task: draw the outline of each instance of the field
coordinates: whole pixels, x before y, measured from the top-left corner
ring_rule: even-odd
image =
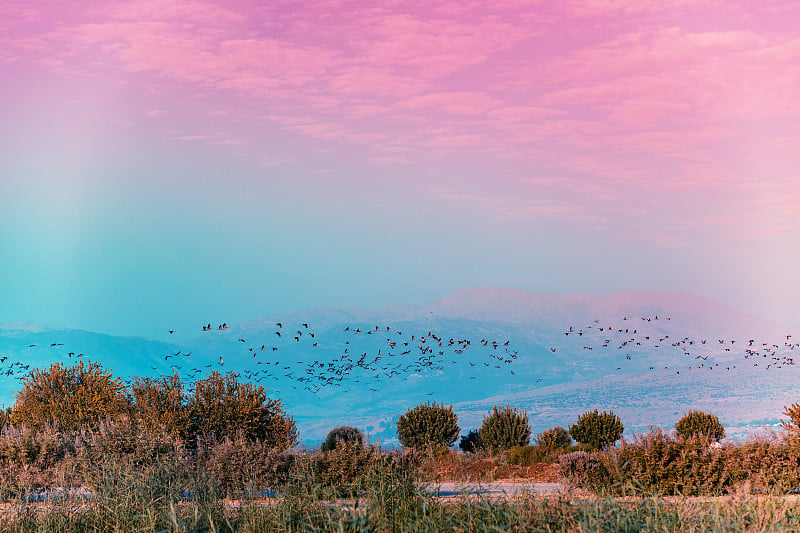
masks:
[[[634,478],[611,480],[608,472],[591,480],[568,479],[567,453],[527,465],[509,464],[509,453],[475,454],[440,450],[426,454],[344,445],[328,452],[273,451],[247,441],[207,442],[191,453],[165,435],[126,434],[121,428],[108,427],[96,432],[82,432],[86,441],[71,449],[67,443],[78,436],[54,431],[4,433],[0,441],[2,512],[0,532],[141,531],[551,531],[800,531],[800,503],[781,483],[790,483],[794,474],[779,463],[790,458],[797,465],[796,447],[786,442],[754,442],[724,446],[721,456],[701,455],[657,467],[638,467],[637,476],[650,475],[650,486]],[[475,494],[443,498],[424,492],[422,481],[495,481],[500,480],[559,481],[567,491],[555,496],[524,495],[502,498]],[[691,466],[706,479],[725,476],[724,486],[660,491],[653,480],[667,468]],[[734,479],[731,466],[735,457],[746,455],[759,445],[770,463],[757,471],[753,468]],[[653,434],[614,449],[590,454],[608,466],[623,453],[643,452],[646,439],[652,456]],[[82,488],[69,496],[60,487]],[[692,446],[684,444],[684,455],[691,455]],[[774,469],[773,480],[763,474]]]

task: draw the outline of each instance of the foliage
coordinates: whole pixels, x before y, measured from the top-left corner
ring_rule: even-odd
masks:
[[[144,429],[153,430],[163,428],[176,437],[186,438],[189,424],[189,412],[185,402],[184,385],[177,373],[170,376],[163,376],[157,379],[136,377],[131,387],[132,403],[132,416]]]
[[[648,433],[636,436],[630,443],[623,443],[619,450],[610,454],[615,464],[614,470],[617,475],[619,486],[623,486],[629,482],[636,486],[638,490],[653,494],[679,495],[721,494],[730,488],[736,481],[738,477],[730,466],[728,454],[724,453],[718,446],[711,446],[716,442],[703,434],[676,439],[666,434],[659,429],[653,429]]]
[[[787,430],[791,436],[800,436],[800,403],[794,403],[785,408],[783,414],[789,417],[789,420],[782,423],[783,428]]]
[[[364,442],[364,436],[359,428],[348,426],[341,426],[331,430],[326,437],[321,446],[321,451],[326,452],[334,450],[337,446],[347,444],[354,444],[358,446],[363,446]]]
[[[206,489],[211,489],[213,493],[223,497],[241,497],[245,494],[255,494],[268,490],[272,490],[288,482],[296,462],[296,456],[290,453],[265,446],[259,442],[248,440],[240,436],[234,440],[229,438],[201,440],[196,451],[196,471],[199,478],[205,479]]]
[[[500,408],[495,406],[490,416],[484,418],[482,425],[479,431],[480,440],[484,448],[494,451],[506,450],[516,446],[524,446],[529,443],[531,431],[526,412],[507,406]]]
[[[269,448],[288,449],[297,443],[298,436],[294,419],[285,413],[280,399],[268,399],[262,385],[257,387],[250,383],[239,383],[237,374],[233,372],[223,375],[215,371],[203,380],[198,380],[195,384],[194,394],[189,398],[188,405],[190,430],[192,435],[198,435],[202,438],[214,438],[218,439],[243,437],[248,440],[258,440]]]
[[[536,446],[546,453],[549,453],[561,449],[566,449],[571,445],[572,441],[569,433],[564,427],[557,426],[539,433],[534,440]]]
[[[469,453],[474,453],[482,449],[483,445],[480,439],[480,434],[478,429],[474,429],[469,431],[466,435],[462,435],[459,444],[459,448],[463,451]]]
[[[704,436],[716,441],[724,437],[725,431],[723,426],[715,415],[707,413],[701,411],[691,410],[682,417],[675,425],[676,435],[681,438],[690,438],[700,436]]]
[[[356,496],[366,485],[368,479],[379,458],[378,452],[372,447],[366,447],[355,441],[345,442],[339,441],[333,449],[324,453],[313,456],[311,460],[314,478],[323,486],[334,490],[337,496]]]
[[[521,466],[531,466],[541,462],[545,459],[545,455],[542,450],[537,446],[526,445],[524,446],[516,446],[510,449],[507,460],[509,464]]]
[[[397,431],[399,439],[403,447],[414,449],[427,449],[443,446],[448,447],[452,446],[458,436],[460,429],[457,423],[457,415],[452,411],[452,406],[446,407],[442,404],[438,406],[434,403],[427,402],[407,410],[405,414],[400,416],[397,423]]]
[[[580,416],[576,424],[570,426],[569,432],[573,439],[580,443],[587,444],[599,449],[603,448],[614,443],[621,438],[624,428],[620,419],[612,412],[608,412],[604,411],[600,414],[596,408],[595,410],[587,412]]]
[[[4,409],[0,408],[0,430],[5,426],[11,422],[12,416],[12,408],[8,407]]]
[[[603,460],[602,455],[598,452],[576,451],[560,455],[557,465],[557,472],[561,476],[569,483],[578,487],[584,487],[596,489],[610,486],[610,473]]]
[[[33,369],[22,379],[23,387],[15,396],[16,401],[13,407],[11,422],[16,425],[24,425],[40,428],[48,424],[55,425],[65,430],[70,430],[89,425],[96,426],[105,418],[115,418],[127,415],[129,405],[124,393],[125,385],[97,363],[78,361],[74,366],[66,367],[61,363],[54,364],[47,370]]]

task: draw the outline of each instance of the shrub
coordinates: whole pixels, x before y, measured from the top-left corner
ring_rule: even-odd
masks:
[[[704,436],[714,441],[716,441],[724,437],[725,433],[723,426],[715,415],[699,411],[692,410],[685,414],[675,425],[676,435],[681,438],[689,438],[699,436]]]
[[[628,482],[639,489],[648,493],[692,496],[704,494],[720,494],[727,490],[738,480],[743,478],[737,471],[727,454],[721,449],[715,449],[711,444],[715,442],[707,436],[702,435],[679,439],[672,438],[658,429],[653,429],[648,433],[634,437],[632,442],[623,444],[615,455],[616,471],[622,478],[618,480],[625,486]]]
[[[338,445],[351,444],[359,446],[363,446],[364,442],[363,434],[359,428],[347,426],[341,426],[331,430],[324,441],[321,446],[321,451],[326,452],[334,450]]]
[[[203,479],[207,486],[216,494],[223,497],[240,497],[245,494],[255,494],[264,490],[273,490],[289,480],[296,458],[293,453],[270,448],[259,442],[248,440],[240,436],[234,440],[227,437],[221,440],[213,439],[209,440],[201,439],[197,446],[196,465],[199,479]]]
[[[359,443],[352,441],[338,444],[333,450],[322,454],[318,454],[312,457],[314,479],[324,487],[333,489],[338,496],[356,496],[360,490],[364,488],[366,481],[378,459],[378,453],[371,447],[365,447]]]
[[[185,438],[187,434],[189,422],[189,414],[184,395],[184,385],[177,373],[171,376],[163,376],[158,379],[137,377],[131,386],[132,398],[132,416],[142,427],[148,430],[165,429],[174,436]]]
[[[557,473],[568,481],[567,482],[577,487],[595,488],[608,486],[609,472],[601,460],[600,454],[596,452],[577,451],[564,454],[560,456],[557,465]]]
[[[518,410],[507,405],[499,409],[496,405],[490,416],[484,418],[482,425],[479,431],[480,439],[484,447],[492,451],[506,450],[516,446],[526,446],[529,442],[531,432],[526,412]]]
[[[73,367],[66,367],[59,363],[54,364],[47,370],[33,369],[22,379],[23,387],[15,396],[16,401],[13,407],[11,423],[40,428],[48,424],[57,425],[63,430],[73,430],[85,425],[97,426],[102,419],[115,418],[127,415],[129,404],[124,394],[125,385],[97,363],[78,361]]]
[[[562,449],[568,448],[573,443],[569,433],[564,427],[557,426],[539,433],[535,438],[535,445],[546,453],[550,453]]]
[[[257,387],[250,383],[239,383],[237,374],[233,372],[223,375],[215,371],[205,379],[196,381],[194,393],[188,401],[189,421],[192,435],[200,435],[204,437],[214,437],[221,440],[227,437],[234,439],[241,436],[249,440],[258,440],[269,448],[288,449],[297,443],[298,435],[294,420],[284,412],[281,400],[268,399],[262,385]]]
[[[596,408],[595,410],[587,412],[580,416],[576,424],[570,426],[569,433],[577,442],[590,445],[597,449],[601,449],[609,445],[614,443],[621,438],[624,428],[619,418],[612,412],[608,412],[604,411],[600,414]]]
[[[457,415],[452,411],[452,406],[444,407],[444,403],[438,407],[434,401],[433,405],[428,402],[407,410],[405,414],[400,416],[397,423],[397,431],[399,439],[403,447],[415,449],[425,449],[443,446],[448,447],[452,446],[458,436],[460,429],[457,423]]]
[[[794,403],[785,408],[783,414],[789,417],[789,421],[783,421],[782,425],[787,432],[792,436],[800,436],[800,403]]]
[[[509,451],[508,458],[508,463],[512,465],[525,466],[531,466],[534,464],[542,462],[546,454],[537,446],[526,445],[524,446],[515,446]]]
[[[480,439],[480,435],[478,429],[472,429],[467,434],[462,436],[459,443],[459,448],[463,451],[469,453],[475,453],[484,447]]]

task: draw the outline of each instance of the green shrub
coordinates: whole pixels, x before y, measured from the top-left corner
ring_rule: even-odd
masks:
[[[557,465],[557,473],[569,483],[577,487],[583,487],[596,489],[610,486],[610,474],[602,459],[601,453],[595,452],[576,451],[560,455]]]
[[[483,445],[480,439],[479,429],[474,429],[469,431],[466,435],[461,436],[459,447],[462,451],[469,453],[475,453],[483,448]]]
[[[248,440],[258,440],[269,448],[288,449],[297,443],[298,435],[294,420],[284,412],[281,400],[268,399],[262,385],[257,387],[250,383],[239,383],[237,374],[233,372],[223,375],[215,371],[203,380],[198,380],[195,384],[194,394],[189,398],[188,406],[190,430],[192,435],[221,440],[227,437],[233,439],[241,436]]]
[[[240,436],[234,440],[228,438],[220,439],[202,439],[198,444],[196,455],[196,468],[199,479],[204,479],[214,493],[222,497],[241,497],[247,494],[255,494],[264,490],[272,490],[288,482],[296,462],[296,457],[293,453],[268,447],[259,442],[246,439]]]
[[[341,426],[331,430],[321,445],[321,451],[326,452],[334,450],[338,446],[342,444],[354,444],[362,447],[364,443],[364,436],[359,428],[348,426]]]
[[[547,458],[542,449],[537,446],[526,445],[524,446],[516,446],[510,449],[508,456],[508,463],[512,465],[525,466],[531,466],[535,464],[543,462]]]
[[[526,412],[507,406],[500,408],[495,406],[490,416],[484,418],[482,425],[479,431],[480,440],[484,448],[494,451],[506,450],[516,446],[524,446],[529,443],[531,431]]]
[[[132,400],[132,416],[144,429],[153,430],[163,428],[176,437],[186,438],[189,426],[189,412],[185,400],[184,385],[180,378],[177,374],[156,379],[150,378],[136,378],[131,386]]]
[[[590,445],[597,449],[601,449],[614,443],[621,438],[624,428],[619,418],[612,412],[608,412],[604,411],[600,414],[597,409],[587,412],[580,416],[576,424],[570,426],[569,433],[577,442]]]
[[[644,492],[654,494],[694,496],[699,495],[718,495],[728,490],[738,482],[744,479],[741,469],[735,468],[730,455],[713,440],[703,435],[686,438],[674,439],[657,428],[645,434],[635,436],[631,442],[624,443],[612,456],[616,465],[614,470],[619,477],[616,481],[622,486],[631,485]]]
[[[363,489],[370,474],[378,459],[378,453],[371,447],[366,447],[355,441],[339,443],[335,448],[329,451],[312,457],[314,479],[324,487],[333,490],[337,496],[355,496]]]
[[[546,453],[554,452],[554,451],[567,448],[573,443],[569,433],[564,427],[557,426],[539,433],[534,440],[536,446]]]
[[[457,416],[453,411],[451,406],[445,408],[444,404],[437,406],[435,401],[432,405],[428,402],[407,410],[405,414],[400,416],[397,423],[397,429],[398,437],[403,447],[414,449],[426,449],[444,446],[448,447],[452,446],[458,436],[460,429],[457,423]]]
[[[83,426],[97,426],[103,419],[127,416],[129,403],[124,394],[125,386],[119,378],[115,378],[97,363],[78,361],[73,367],[66,367],[59,363],[54,364],[47,370],[32,369],[22,380],[23,387],[15,396],[16,401],[13,407],[11,422],[16,425],[23,425],[40,428],[48,424],[57,426],[63,430],[73,430]]]
[[[675,425],[676,435],[681,438],[688,438],[700,436],[705,436],[712,440],[716,441],[724,437],[725,431],[723,426],[715,415],[699,411],[692,410],[685,414]]]

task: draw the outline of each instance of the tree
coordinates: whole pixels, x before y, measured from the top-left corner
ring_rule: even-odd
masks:
[[[400,416],[397,423],[397,430],[399,439],[404,448],[425,449],[443,446],[449,447],[453,445],[458,436],[460,429],[457,423],[457,416],[452,409],[452,405],[446,408],[443,403],[438,407],[435,402],[432,404],[426,403],[407,410],[405,414]]]
[[[792,437],[800,436],[800,403],[794,403],[789,406],[784,408],[783,414],[789,417],[789,421],[783,421],[782,425]]]
[[[712,440],[716,441],[724,437],[725,431],[723,426],[715,415],[699,411],[692,410],[685,414],[675,425],[676,435],[681,438],[689,438],[697,436],[705,436]]]
[[[482,445],[489,450],[506,450],[518,446],[524,446],[529,444],[531,432],[526,412],[518,410],[507,405],[499,409],[496,405],[490,416],[484,418],[479,434]]]
[[[145,429],[150,430],[165,429],[174,436],[183,438],[187,437],[189,426],[189,413],[186,401],[183,383],[178,374],[174,374],[169,377],[165,376],[155,379],[147,377],[143,378],[137,377],[131,386],[132,400],[132,416]]]
[[[325,452],[334,450],[341,445],[352,445],[360,447],[363,446],[364,439],[362,431],[355,427],[345,426],[341,426],[331,430],[324,441],[321,446],[321,451]]]
[[[622,435],[624,428],[620,419],[612,412],[608,412],[604,411],[600,414],[597,409],[587,412],[580,416],[576,424],[572,425],[569,430],[570,434],[577,442],[585,444],[601,449],[617,441]]]
[[[48,424],[57,425],[63,430],[73,430],[85,426],[96,427],[103,419],[128,416],[129,403],[124,393],[125,387],[120,378],[114,378],[112,374],[95,362],[80,360],[72,367],[66,367],[61,363],[55,363],[47,370],[34,369],[22,378],[23,387],[15,396],[15,402],[11,415],[11,423],[40,428]]]
[[[237,374],[233,372],[223,375],[214,370],[206,379],[196,381],[194,393],[188,400],[189,422],[191,434],[205,438],[235,438],[240,436],[248,440],[257,440],[272,448],[287,449],[297,444],[298,434],[294,420],[284,412],[281,399],[268,399],[262,385],[257,387],[250,383],[239,383]]]

